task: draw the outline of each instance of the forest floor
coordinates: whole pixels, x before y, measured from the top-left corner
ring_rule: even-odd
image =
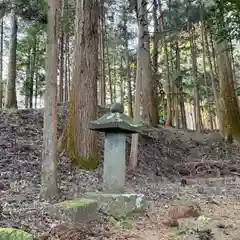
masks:
[[[41,159],[43,117],[41,110],[20,110],[16,111],[0,111],[0,207],[0,227],[16,227],[33,233],[39,236],[45,233],[45,239],[131,239],[147,240],[176,239],[239,239],[240,229],[240,150],[238,146],[228,144],[222,141],[218,133],[200,134],[190,131],[185,131],[168,128],[157,129],[148,136],[141,136],[139,147],[139,166],[134,174],[128,169],[126,179],[126,190],[145,194],[149,204],[148,208],[144,214],[133,219],[129,218],[118,221],[99,214],[99,220],[88,225],[84,226],[58,225],[62,223],[54,219],[47,212],[48,203],[40,201],[39,197],[41,166]],[[61,195],[55,199],[56,202],[81,196],[87,191],[101,190],[102,178],[102,161],[98,169],[93,172],[71,169],[64,154],[58,156],[58,177]],[[170,208],[176,209],[187,204],[198,204],[201,210],[201,216],[197,218],[180,218],[178,227],[171,227],[165,223]],[[66,121],[66,108],[59,108],[59,119],[58,128],[60,136]],[[99,136],[99,151],[102,159],[103,147],[102,136]],[[186,180],[186,186],[181,185],[182,178]],[[127,147],[128,152],[130,141],[129,137]]]

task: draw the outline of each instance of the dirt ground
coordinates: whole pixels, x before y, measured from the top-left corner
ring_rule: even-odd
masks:
[[[119,230],[114,239],[147,240],[196,240],[194,239],[207,240],[213,239],[220,240],[240,240],[240,206],[238,190],[237,190],[240,186],[240,178],[235,178],[197,178],[191,178],[191,184],[184,187],[183,194],[174,200],[160,200],[156,202],[149,202],[149,206],[146,215],[141,217],[125,219],[124,221],[117,224]],[[179,220],[179,227],[174,227],[166,226],[164,223],[168,215],[169,209],[174,209],[180,206],[184,206],[187,204],[197,204],[200,206],[201,212],[200,216],[196,218],[184,218]],[[211,188],[220,188],[218,194],[211,194]],[[117,226],[113,224],[113,229]]]
[[[126,239],[147,240],[170,239],[193,240],[198,239],[203,240],[214,239],[218,240],[225,239],[240,239],[240,150],[238,145],[224,143],[218,133],[202,134],[169,128],[158,128],[147,136],[140,136],[139,147],[139,165],[134,173],[128,169],[126,175],[126,184],[128,189],[137,193],[143,193],[149,202],[149,206],[145,213],[140,217],[129,218],[118,221],[99,214],[99,220],[87,226],[76,227],[72,226],[68,229],[75,237],[70,237],[64,233],[61,238],[56,238],[56,234],[50,232],[60,224],[64,224],[50,216],[47,210],[48,203],[39,200],[39,193],[41,185],[41,163],[43,119],[42,112],[37,110],[19,110],[15,111],[0,111],[0,227],[12,227],[19,228],[39,236],[46,235],[44,239],[85,239],[104,239],[117,240]],[[87,191],[101,190],[103,170],[103,136],[99,134],[99,142],[100,164],[97,170],[93,172],[70,168],[67,158],[64,154],[58,156],[58,181],[61,194],[56,198],[55,202],[81,197]],[[201,216],[197,218],[185,218],[179,220],[179,227],[169,227],[164,224],[169,209],[187,204],[198,203],[201,209]],[[58,111],[58,134],[62,132],[67,117],[66,108]],[[130,135],[127,139],[127,156],[129,156],[130,144]],[[182,179],[186,179],[187,185],[182,187],[181,183]]]

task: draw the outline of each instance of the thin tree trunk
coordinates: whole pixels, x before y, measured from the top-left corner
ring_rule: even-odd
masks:
[[[38,93],[38,78],[39,80],[38,70],[36,70],[35,77],[35,108],[37,108]]]
[[[141,47],[142,67],[142,116],[143,120],[154,126],[158,126],[158,118],[156,115],[156,100],[153,87],[152,76],[151,62],[150,55],[150,46],[149,48],[150,39],[148,27],[148,25],[147,8],[146,10],[147,3],[145,0],[141,0],[141,6],[140,4],[138,8],[139,10],[139,27],[143,28],[141,38],[143,38],[143,43]]]
[[[216,110],[218,121],[220,128],[221,133],[223,130],[223,125],[221,113],[220,106],[220,102],[219,95],[217,90],[216,81],[214,75],[212,63],[211,58],[209,46],[207,35],[207,31],[205,28],[205,39],[207,54],[209,67],[211,80],[213,93],[214,98],[216,105]]]
[[[138,39],[137,58],[136,82],[135,99],[134,118],[135,123],[139,123],[141,119],[140,118],[140,105],[141,99],[142,81],[142,58],[141,54],[142,54],[141,48],[142,50],[143,40],[142,36],[143,34],[143,29],[140,24],[138,21]],[[139,135],[137,134],[133,134],[132,137],[131,147],[130,158],[130,165],[133,170],[137,167],[138,161],[138,141]],[[141,0],[138,0],[137,8],[138,10],[142,3]],[[136,12],[137,18],[138,16],[138,12]]]
[[[44,120],[43,141],[42,164],[41,194],[41,198],[46,199],[50,199],[54,197],[58,194],[57,177],[57,163],[56,159],[57,147],[57,79],[58,57],[58,50],[57,52],[58,44],[58,0],[53,0],[48,2],[48,7],[47,44],[46,74],[46,84],[44,104]]]
[[[143,29],[139,28],[138,46],[137,57],[137,64],[136,81],[135,100],[134,116],[134,120],[136,123],[140,122],[140,106],[141,99],[142,79],[142,71],[141,54],[140,50],[142,42],[141,40],[142,30]],[[134,169],[137,167],[138,161],[138,141],[139,135],[137,134],[133,134],[132,137],[131,147],[130,158],[130,164],[132,169]]]
[[[181,109],[181,99],[181,95],[183,95],[182,90],[182,76],[178,76],[175,81],[176,90],[175,97],[176,102],[175,111],[176,124],[176,128],[179,129],[180,127],[179,111],[184,114],[185,114],[185,109]],[[178,40],[177,38],[176,45],[176,71],[178,75],[181,73],[181,65],[180,60],[181,62],[180,55],[180,50]],[[181,117],[182,121],[184,121],[184,117]],[[184,125],[186,124],[182,122],[182,125]],[[183,105],[182,107],[184,107],[184,103]]]
[[[124,18],[123,16],[124,22],[124,37],[125,35],[124,41],[125,47],[126,59],[127,77],[128,95],[128,115],[131,117],[133,117],[133,108],[132,103],[133,105],[132,95],[131,78],[130,64],[129,57],[128,37],[127,20],[128,15],[127,14],[127,9],[124,5]]]
[[[206,66],[206,55],[205,38],[204,39],[205,33],[205,29],[204,14],[204,10],[202,4],[201,7],[201,33],[202,49],[203,59],[203,63],[204,79],[206,92],[207,102],[207,119],[211,128],[212,124],[211,126],[210,122],[209,122],[212,116],[210,102],[210,92],[208,86],[208,80]],[[213,130],[212,127],[211,130]]]
[[[30,66],[30,71],[29,88],[29,107],[32,108],[33,108],[33,103],[34,87],[34,79],[35,71],[36,63],[35,65],[36,59],[36,50],[37,42],[37,38],[38,37],[34,36],[34,43],[31,56],[30,59],[31,59]]]
[[[30,71],[31,57],[31,50],[30,47],[28,52],[27,59],[27,63],[26,68],[25,79],[26,77],[25,81],[24,86],[25,84],[24,88],[25,94],[25,108],[29,108],[29,95],[30,97],[29,88],[30,77],[30,73],[31,69]]]
[[[157,17],[157,11],[158,5],[157,0],[154,0],[153,3],[153,14],[154,30],[153,43],[152,58],[153,72],[152,76],[153,86],[154,96],[156,103],[155,109],[156,107],[157,124],[159,124],[159,118],[158,120],[159,110],[159,105],[157,100],[157,96],[159,95],[157,80],[158,72],[158,57],[159,53],[158,48],[159,48],[158,43],[159,43],[159,39],[157,35],[159,31],[159,25]]]
[[[167,83],[167,94],[166,92],[167,98],[167,113],[166,122],[166,126],[172,126],[172,86],[170,76],[169,63],[168,55],[167,42],[164,34],[162,38],[162,43],[164,50],[164,56],[165,74],[165,79]],[[163,21],[163,14],[162,9],[161,2],[162,1],[158,0],[158,4],[160,15],[159,22],[160,20],[160,32],[162,33],[164,32]]]
[[[6,108],[17,108],[16,86],[16,60],[17,40],[17,30],[18,32],[17,19],[16,14],[14,9],[12,9],[11,12],[11,33],[10,44],[9,48],[10,50],[8,68],[8,76],[6,90],[6,95],[5,104]]]
[[[164,41],[164,50],[165,66],[166,70],[165,71],[167,82],[167,113],[166,126],[172,126],[172,94],[172,86],[170,76],[168,61],[168,55],[167,44],[165,40]]]
[[[66,103],[69,99],[69,80],[70,82],[68,75],[68,70],[70,67],[70,63],[68,62],[69,48],[69,35],[67,32],[65,35],[65,66],[64,75],[65,73],[64,82],[64,100]]]
[[[234,50],[232,42],[232,39],[231,39],[229,44],[230,46],[231,61],[232,65],[233,75],[233,79],[236,86],[236,72],[235,65],[234,54]]]
[[[120,94],[121,102],[124,106],[124,80],[123,76],[120,75]],[[123,69],[123,57],[121,57],[121,60],[120,69]]]
[[[192,25],[191,25],[189,30],[190,34],[191,41],[190,42],[191,46],[192,62],[193,74],[195,82],[194,91],[194,98],[195,116],[195,120],[196,130],[199,132],[201,132],[201,116],[200,105],[199,86],[197,72],[197,60],[196,49],[195,36],[195,32]]]
[[[106,51],[107,56],[108,72],[109,87],[110,97],[110,101],[112,105],[113,102],[113,95],[112,80],[112,75],[111,66],[108,47],[107,45],[106,47],[107,53]]]
[[[64,33],[64,18],[65,4],[65,0],[61,0],[61,24],[60,37],[59,42],[60,40],[60,49],[59,70],[60,73],[59,78],[59,101],[62,102],[63,102],[64,98],[64,87],[63,89],[64,83],[64,48],[64,38],[65,40]]]
[[[99,66],[100,66],[99,70],[100,74],[99,79],[99,101],[98,101],[100,105],[105,105],[106,103],[106,98],[105,100],[106,95],[105,80],[105,74],[104,55],[104,33],[105,29],[104,26],[105,22],[104,9],[104,0],[100,0],[100,11],[101,13],[99,17]]]
[[[219,76],[219,71],[218,67],[216,63],[216,55],[214,45],[213,36],[211,35],[213,35],[211,31],[210,32],[210,39],[212,54],[213,64],[216,77],[217,76]],[[209,42],[207,41],[206,41],[207,43]],[[209,47],[208,48],[209,50]],[[210,50],[209,51],[210,53]]]
[[[116,61],[116,57],[114,57],[113,60],[113,72],[114,80],[112,84],[113,84],[113,101],[116,102],[117,96],[116,89],[117,71]]]
[[[186,114],[184,101],[183,84],[182,80],[182,76],[179,76],[176,81],[177,87],[177,105],[178,109],[180,106],[181,119],[182,127],[183,129],[187,129]],[[177,38],[176,45],[176,70],[178,74],[181,74],[181,67],[180,69],[181,63],[179,41]],[[178,120],[176,124],[178,129],[179,127],[180,129],[179,116],[179,108],[178,111],[176,115]]]
[[[0,21],[1,21],[0,26],[0,108],[4,107],[3,106],[3,93],[4,89],[2,88],[4,88],[3,83],[3,46],[4,38],[3,21],[3,17]]]

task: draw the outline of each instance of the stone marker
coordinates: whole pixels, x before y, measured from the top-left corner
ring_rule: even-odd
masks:
[[[78,199],[61,202],[53,205],[49,207],[49,211],[52,215],[58,219],[74,223],[85,222],[89,222],[95,220],[97,215],[98,207],[97,201],[92,199],[88,199],[80,198],[82,199]]]
[[[87,193],[85,197],[97,200],[100,210],[105,213],[117,219],[128,215],[135,212],[140,212],[146,207],[146,200],[144,194],[130,193],[124,193],[125,173],[125,156],[126,136],[127,134],[140,133],[144,130],[142,125],[134,123],[132,119],[123,113],[124,111],[123,105],[119,103],[114,103],[110,109],[110,113],[107,113],[95,121],[91,121],[89,124],[89,128],[93,130],[105,133],[104,154],[104,165],[103,188],[103,192],[91,193]]]
[[[124,109],[122,104],[118,103],[114,103],[110,109],[110,113],[105,114],[97,120],[89,122],[89,129],[105,133],[104,154],[104,165],[103,188],[104,193],[124,193],[125,171],[125,154],[126,138],[126,134],[140,133],[142,130],[142,125],[134,123],[132,119],[123,113]]]

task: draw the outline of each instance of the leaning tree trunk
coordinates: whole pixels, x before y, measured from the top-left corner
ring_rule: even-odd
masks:
[[[237,99],[234,88],[233,74],[231,65],[231,61],[228,50],[228,45],[227,40],[221,42],[216,44],[216,48],[218,55],[217,61],[219,70],[220,78],[220,91],[221,107],[223,123],[223,131],[226,139],[232,139],[240,143],[240,114]]]
[[[97,89],[98,67],[98,17],[99,13],[97,0],[78,0],[76,6],[75,48],[72,82],[72,89],[70,99],[69,110],[67,124],[64,130],[62,148],[67,152],[70,161],[73,166],[86,169],[94,169],[98,166],[97,151],[97,142],[96,133],[90,130],[88,126],[89,121],[97,119]]]
[[[46,73],[46,85],[44,103],[44,120],[43,141],[42,164],[41,195],[42,199],[50,199],[54,197],[58,194],[57,177],[56,159],[57,147],[57,73],[58,55],[57,51],[58,47],[57,43],[58,41],[58,0],[53,0],[48,2],[48,10],[47,45]]]
[[[16,60],[17,40],[17,29],[18,31],[17,22],[17,18],[14,9],[12,9],[11,12],[11,34],[9,50],[10,54],[9,55],[8,74],[7,84],[6,89],[6,93],[5,104],[6,108],[17,108],[16,86]]]

